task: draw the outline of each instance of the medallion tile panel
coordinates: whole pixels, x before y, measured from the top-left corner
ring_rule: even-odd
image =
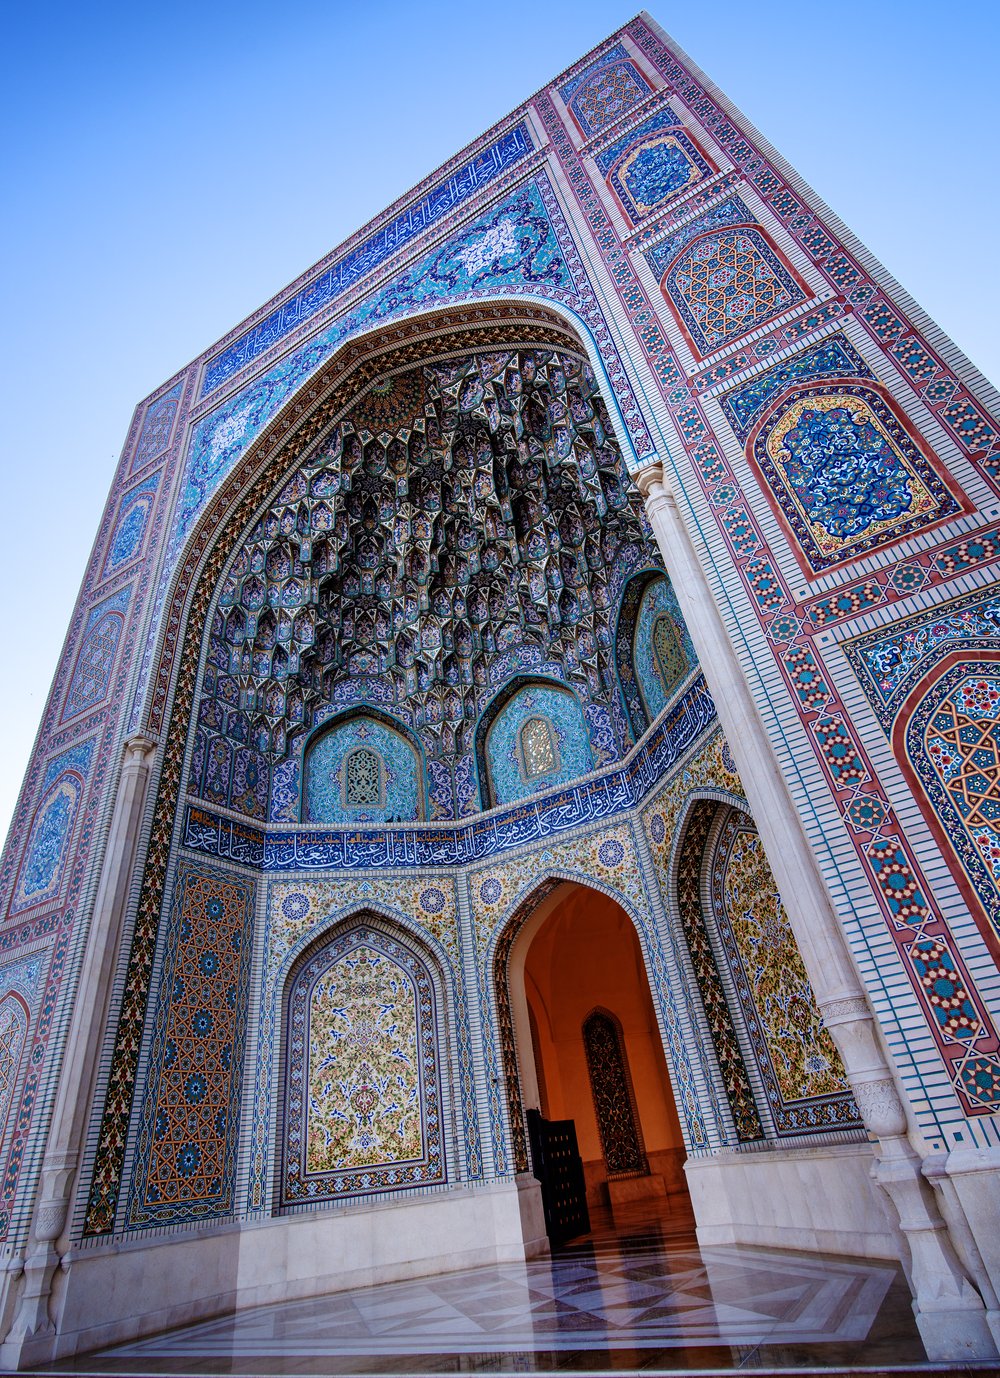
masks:
[[[807,573],[817,574],[960,514],[963,508],[930,458],[881,392],[844,382],[834,389],[815,385],[792,392],[765,419],[749,450],[767,491],[793,537]]]
[[[142,551],[161,477],[161,473],[156,473],[124,494],[119,502],[117,515],[102,572],[102,578],[108,578],[132,562]]]
[[[438,1020],[433,982],[423,962],[409,948],[374,926],[361,925],[339,933],[309,958],[294,977],[288,1001],[281,1202],[286,1208],[444,1181],[445,1176],[438,1041]]]
[[[595,155],[595,162],[628,217],[636,224],[677,196],[713,174],[715,170],[670,108],[666,106],[625,135]]]

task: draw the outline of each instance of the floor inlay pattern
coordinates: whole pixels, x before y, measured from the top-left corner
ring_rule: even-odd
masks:
[[[544,1351],[592,1348],[662,1349],[676,1346],[758,1346],[864,1341],[897,1272],[894,1266],[813,1258],[742,1247],[717,1247],[650,1254],[601,1252],[478,1269],[419,1281],[396,1283],[261,1308],[106,1351],[102,1358],[129,1361],[137,1370],[158,1359],[197,1361],[216,1357],[277,1358],[421,1354]]]

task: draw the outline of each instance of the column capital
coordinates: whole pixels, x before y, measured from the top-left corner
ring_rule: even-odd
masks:
[[[155,751],[158,745],[156,740],[142,733],[135,733],[126,738],[123,743],[123,752],[126,761],[141,762]]]
[[[654,461],[641,469],[634,477],[635,484],[646,501],[657,496],[656,490],[658,486],[661,491],[665,491],[663,466],[661,462]]]

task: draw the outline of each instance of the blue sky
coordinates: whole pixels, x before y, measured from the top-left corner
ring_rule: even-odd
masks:
[[[6,16],[2,238],[5,310],[0,493],[7,523],[0,559],[9,605],[7,651],[0,658],[0,835],[7,826],[134,404],[234,324],[631,16],[631,6],[577,0],[516,7],[394,3],[175,3],[156,6],[16,6]],[[657,5],[651,13],[756,124],[990,377],[1000,378],[995,54],[1000,36],[999,7],[846,0],[832,6],[719,0],[713,5]]]

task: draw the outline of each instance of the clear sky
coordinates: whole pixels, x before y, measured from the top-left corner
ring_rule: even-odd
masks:
[[[632,7],[607,0],[555,0],[516,6],[328,0],[255,0],[73,5],[11,6],[5,17],[2,256],[6,323],[3,341],[0,505],[6,519],[0,557],[10,619],[0,658],[0,835],[5,833],[134,404],[298,274],[633,15]],[[1000,7],[986,0],[942,6],[918,0],[839,0],[835,6],[779,0],[678,4],[651,0],[652,14],[787,157],[988,375],[1000,379],[995,56],[1000,38]]]

